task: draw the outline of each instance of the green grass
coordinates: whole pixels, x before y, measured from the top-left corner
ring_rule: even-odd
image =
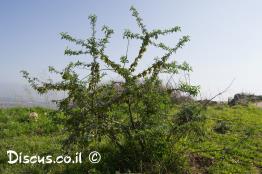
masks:
[[[0,174],[25,173],[47,173],[47,171],[52,171],[54,170],[59,171],[60,166],[45,165],[37,164],[39,165],[27,164],[8,164],[7,151],[8,150],[13,150],[17,152],[21,152],[28,155],[35,155],[37,154],[41,156],[46,155],[60,155],[59,152],[62,152],[60,142],[62,139],[62,126],[56,123],[59,116],[54,114],[51,110],[39,108],[14,108],[10,109],[1,109],[0,112]],[[36,121],[27,119],[30,112],[37,112],[39,115],[39,119]]]
[[[262,110],[251,105],[247,107],[241,106],[229,107],[225,105],[218,106],[208,107],[206,112],[207,120],[207,136],[203,142],[192,145],[191,143],[188,151],[192,153],[193,152],[198,155],[206,157],[213,158],[214,162],[212,165],[206,167],[206,170],[210,173],[261,173],[262,171]],[[227,125],[228,129],[225,133],[220,133],[215,131],[214,128],[222,121]]]
[[[225,105],[210,106],[205,113],[207,120],[205,127],[207,133],[203,141],[192,142],[189,138],[185,137],[177,146],[180,151],[187,155],[189,161],[199,156],[202,161],[189,162],[192,173],[202,172],[215,173],[262,173],[262,110],[251,105],[247,107],[241,106],[229,107]],[[17,152],[22,152],[30,155],[37,154],[41,156],[48,155],[60,155],[64,153],[61,147],[61,142],[64,136],[63,127],[60,123],[62,116],[54,113],[50,110],[41,108],[13,108],[9,109],[0,109],[0,174],[25,173],[66,173],[65,170],[70,171],[70,164],[15,164],[11,165],[7,163],[7,156],[6,151],[11,149]],[[40,115],[38,121],[29,120],[28,116],[30,112],[36,112]],[[221,126],[220,122],[224,122],[222,126],[226,126],[225,132],[220,133],[214,130],[217,126]],[[211,161],[211,164],[205,164],[205,159]]]

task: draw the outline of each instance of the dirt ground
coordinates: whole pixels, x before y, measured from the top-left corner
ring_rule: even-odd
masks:
[[[262,102],[258,102],[254,104],[257,105],[255,106],[262,108]]]

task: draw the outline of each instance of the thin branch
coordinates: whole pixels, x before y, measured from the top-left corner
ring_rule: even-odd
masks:
[[[128,61],[128,53],[129,49],[130,39],[128,37],[128,41],[126,49],[126,55],[125,56]],[[124,61],[123,67],[124,69],[125,65],[126,61],[125,63]]]
[[[210,99],[206,101],[203,105],[203,109],[204,108],[213,100],[217,97],[221,95],[227,91],[233,84],[235,80],[235,77],[231,82],[225,89],[214,96]]]

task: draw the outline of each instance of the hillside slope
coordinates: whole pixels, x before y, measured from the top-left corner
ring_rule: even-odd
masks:
[[[190,169],[190,173],[257,173],[262,173],[262,109],[250,105],[249,107],[239,106],[229,107],[225,105],[218,105],[216,106],[210,106],[205,113],[207,117],[206,130],[206,135],[203,140],[195,143],[190,141],[190,139],[184,138],[178,145],[180,150],[188,159],[188,166]],[[0,109],[0,174],[25,173],[65,173],[80,167],[80,166],[69,164],[15,164],[11,165],[7,163],[7,150],[11,149],[24,154],[53,155],[58,155],[64,153],[60,144],[64,136],[63,131],[63,127],[60,123],[64,116],[55,113],[51,110],[40,108],[11,108],[7,109]],[[29,120],[27,115],[31,112],[37,112],[40,118],[36,121]]]

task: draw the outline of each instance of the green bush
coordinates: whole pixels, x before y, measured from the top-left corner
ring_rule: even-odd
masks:
[[[48,67],[50,72],[60,75],[62,80],[59,82],[53,83],[52,81],[42,82],[39,79],[30,77],[26,71],[22,71],[23,77],[27,79],[31,86],[41,94],[45,93],[51,90],[63,91],[67,92],[68,96],[61,100],[57,101],[59,110],[65,117],[62,119],[65,124],[65,129],[69,135],[64,144],[67,150],[73,147],[84,151],[88,151],[94,148],[107,154],[103,162],[96,166],[88,166],[89,172],[94,171],[104,173],[118,171],[125,172],[172,173],[177,172],[183,168],[179,160],[175,160],[178,155],[173,148],[174,141],[172,131],[176,125],[180,125],[180,119],[184,119],[182,115],[178,115],[179,118],[174,125],[169,118],[172,106],[170,100],[170,91],[177,90],[194,96],[198,95],[199,87],[190,85],[186,82],[180,82],[176,89],[168,88],[163,88],[163,84],[159,78],[159,74],[162,73],[173,75],[181,72],[185,72],[189,73],[193,69],[186,63],[179,63],[173,60],[169,60],[173,54],[190,40],[188,36],[183,36],[174,47],[170,47],[159,41],[159,37],[181,31],[179,26],[174,27],[170,29],[148,31],[135,8],[131,7],[132,14],[135,18],[142,33],[134,33],[128,30],[125,31],[123,37],[129,41],[135,39],[143,41],[137,55],[134,59],[128,60],[127,54],[120,57],[120,63],[116,62],[105,53],[105,49],[113,32],[113,30],[106,26],[101,29],[104,34],[103,38],[96,38],[96,16],[92,15],[89,17],[92,31],[91,37],[87,39],[76,39],[67,33],[61,33],[62,38],[74,43],[82,48],[79,50],[74,50],[67,48],[64,53],[71,56],[76,55],[89,54],[92,59],[88,62],[72,62],[61,71],[59,71],[52,67]],[[146,51],[150,45],[163,50],[164,54],[154,60],[152,64],[140,72],[136,72],[139,61],[143,58]],[[108,70],[115,73],[121,77],[119,81],[114,81],[106,83],[102,83],[102,79]],[[38,128],[38,134],[44,133],[43,128],[47,131],[51,131],[51,123],[43,119]],[[198,115],[189,113],[188,121],[197,129]],[[87,70],[87,76],[83,78],[77,73],[78,68]],[[193,107],[180,112],[195,112]],[[171,166],[172,162],[176,163]],[[108,153],[109,149],[112,153]]]

